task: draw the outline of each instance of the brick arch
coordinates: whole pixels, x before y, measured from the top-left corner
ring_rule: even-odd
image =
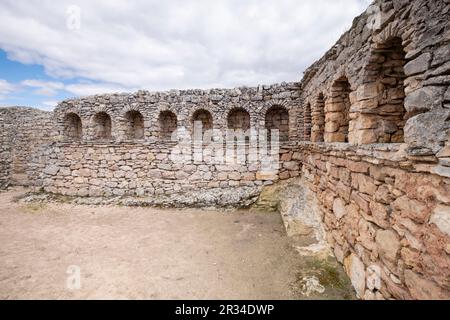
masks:
[[[100,111],[100,112],[95,113],[91,118],[92,138],[95,140],[108,140],[112,139],[112,121],[111,117],[108,113],[104,111]]]
[[[173,132],[177,130],[178,126],[178,118],[176,113],[169,109],[165,108],[158,112],[158,124],[157,126],[159,139],[165,141],[170,141],[172,136]]]
[[[140,111],[136,110],[138,108],[129,108],[127,111],[123,112],[122,118],[121,122],[124,130],[124,137],[128,140],[143,139],[145,132],[144,117]]]
[[[384,42],[378,42],[371,48],[369,60],[364,67],[363,82],[357,90],[362,93],[358,95],[359,112],[355,125],[355,136],[357,144],[384,143],[400,143],[404,142],[404,132],[405,123],[407,118],[416,114],[407,114],[404,106],[405,96],[405,89],[404,80],[406,76],[404,71],[404,67],[406,63],[406,52],[404,48],[402,38],[395,33],[391,33],[380,39],[384,39]]]
[[[319,93],[315,95],[315,99],[313,100],[311,112],[311,121],[312,125],[311,130],[311,142],[324,142],[325,112],[325,96],[323,92],[319,92]]]
[[[65,139],[74,141],[78,141],[82,139],[82,135],[83,127],[81,118],[78,113],[72,112],[66,112],[63,118],[63,124],[64,128],[63,130]]]
[[[224,126],[228,129],[240,129],[244,131],[247,131],[251,126],[251,117],[250,112],[243,107],[232,107],[228,112],[226,118],[226,126]]]
[[[290,132],[290,120],[289,109],[282,105],[273,104],[264,114],[264,126],[268,131],[268,135],[270,136],[272,130],[276,129],[279,130],[279,135],[280,141],[288,141]]]
[[[344,75],[342,76],[337,76],[332,83],[329,92],[325,105],[325,127],[324,140],[327,142],[349,142],[350,111],[351,103],[350,101],[351,87],[348,77]]]

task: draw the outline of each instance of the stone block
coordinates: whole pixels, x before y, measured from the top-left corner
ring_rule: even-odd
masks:
[[[363,263],[356,255],[352,253],[351,255],[344,259],[344,263],[345,269],[350,278],[352,284],[356,291],[357,295],[361,298],[364,296],[366,280],[365,267]]]
[[[404,274],[406,286],[407,286],[411,294],[414,299],[423,300],[446,300],[450,299],[450,291],[445,291],[436,284],[436,283],[429,279],[424,278],[423,276],[413,271],[408,269]]]
[[[385,230],[381,229],[377,231],[375,240],[377,245],[378,252],[381,258],[385,261],[387,261],[393,264],[396,264],[398,256],[399,251],[401,247],[400,243],[399,238],[396,232],[391,230]]]
[[[401,216],[405,217],[410,218],[415,221],[421,223],[425,222],[429,213],[430,213],[430,209],[424,204],[414,199],[407,198],[409,197],[405,195],[398,198],[392,203],[392,207],[399,212]]]
[[[50,175],[54,176],[58,173],[60,169],[59,166],[55,165],[51,165],[47,166],[44,170],[44,173]]]
[[[376,83],[367,83],[369,84],[364,84],[359,86],[357,89],[357,100],[360,101],[364,100],[373,99],[377,97],[379,93],[379,85]]]
[[[450,206],[440,205],[438,205],[432,212],[429,223],[436,225],[440,231],[450,237]]]
[[[340,220],[347,212],[345,207],[345,203],[342,199],[338,198],[336,198],[333,203],[333,212],[337,219]]]
[[[429,67],[430,62],[432,57],[431,53],[427,52],[422,54],[413,60],[407,63],[404,67],[404,69],[405,75],[409,76],[425,72]]]

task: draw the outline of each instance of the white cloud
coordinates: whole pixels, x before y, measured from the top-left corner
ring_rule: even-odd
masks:
[[[78,83],[76,84],[72,84],[65,86],[65,90],[78,96],[94,95],[100,93],[109,93],[124,92],[138,90],[135,88],[127,88],[123,87],[113,84],[102,83],[98,84],[94,83]]]
[[[75,94],[97,93],[112,90],[122,91],[137,88],[156,90],[173,88],[214,87],[245,85],[299,80],[303,70],[322,55],[339,37],[342,32],[351,25],[353,18],[365,9],[369,0],[251,0],[193,1],[172,0],[98,1],[82,0],[58,1],[42,0],[37,6],[34,1],[2,0],[0,4],[0,47],[8,53],[8,57],[19,62],[42,64],[49,75],[61,78],[68,77],[87,79],[93,82],[67,86],[67,90]],[[80,30],[67,29],[67,8],[74,3],[81,9]],[[37,93],[51,95],[58,89],[47,85],[39,88]]]
[[[64,88],[64,84],[62,82],[46,81],[32,79],[28,79],[21,82],[22,85],[29,87],[36,88],[33,92],[33,93],[46,96],[55,96],[58,92],[58,90],[60,90]]]
[[[58,102],[53,100],[48,100],[50,101],[43,101],[41,106],[39,106],[39,109],[47,111],[51,111],[57,106]]]
[[[8,94],[12,93],[13,92],[17,89],[15,85],[3,79],[0,79],[0,100],[2,100],[6,98]]]

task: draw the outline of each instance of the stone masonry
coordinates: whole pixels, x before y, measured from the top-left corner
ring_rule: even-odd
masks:
[[[344,266],[360,299],[450,299],[450,0],[376,0],[365,12],[355,19],[352,26],[324,56],[307,69],[299,82],[230,89],[179,90],[100,95],[62,101],[52,113],[20,108],[0,108],[0,188],[4,189],[13,184],[28,184],[52,193],[83,197],[131,197],[152,199],[165,195],[186,199],[186,205],[238,205],[259,194],[267,185],[297,177],[302,184],[287,196],[301,199],[290,219],[309,219],[309,225],[319,226],[335,256]],[[272,172],[263,171],[264,161],[250,162],[250,140],[238,141],[242,147],[230,156],[237,161],[232,164],[213,160],[212,153],[223,146],[226,129],[256,129],[279,130],[279,166]],[[210,150],[205,153],[194,148],[188,152],[191,158],[184,162],[173,161],[172,155],[177,143],[171,136],[177,128],[185,128],[187,136],[193,134],[195,121],[212,130],[211,144],[199,146]]]

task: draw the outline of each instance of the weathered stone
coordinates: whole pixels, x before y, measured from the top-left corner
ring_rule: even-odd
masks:
[[[429,153],[433,154],[438,152],[442,147],[440,141],[445,141],[448,139],[447,134],[449,127],[449,123],[444,121],[450,116],[450,110],[434,109],[431,111],[417,115],[410,119],[409,119],[404,128],[405,136],[405,141],[410,147],[410,151],[418,147],[427,149]]]
[[[353,172],[364,173],[368,173],[369,167],[370,167],[369,164],[361,162],[357,162],[349,161],[347,163],[347,168]]]
[[[364,212],[368,212],[370,210],[368,201],[367,201],[357,192],[352,192],[351,195],[350,199],[355,202],[358,207]]]
[[[381,270],[379,266],[377,265],[373,265],[373,264],[368,267],[367,268],[366,287],[370,290],[372,291],[381,289]]]
[[[450,157],[450,145],[446,146],[435,155],[439,158],[443,158]]]
[[[366,279],[365,274],[365,268],[362,262],[355,254],[351,254],[344,260],[344,264],[346,271],[350,278],[353,286],[355,289],[358,296],[362,298],[364,296]]]
[[[378,90],[378,86],[375,82],[374,84],[365,84],[358,87],[357,92],[357,100],[362,101],[360,100],[365,100],[369,99],[374,98],[378,95],[379,91]]]
[[[446,292],[435,283],[433,281],[426,279],[418,274],[410,270],[405,270],[405,282],[410,291],[413,298],[423,300],[446,299],[450,298],[449,292]]]
[[[360,191],[369,195],[373,195],[376,191],[377,190],[377,186],[373,183],[373,179],[365,175],[361,174],[354,174],[356,175],[352,175],[352,183],[355,178],[358,187]]]
[[[408,217],[421,223],[425,222],[426,218],[430,211],[425,205],[418,201],[413,199],[408,198],[406,195],[396,199],[392,205],[394,209],[400,211],[402,216]]]
[[[388,214],[388,210],[386,206],[374,201],[371,201],[369,205],[371,213],[371,217],[372,217],[371,221],[375,223],[379,226],[385,228],[389,227]]]
[[[419,89],[410,93],[406,97],[404,106],[407,112],[413,115],[416,114],[428,111],[434,108],[441,107],[442,103],[442,94],[443,90],[442,87],[437,87],[427,86]]]
[[[380,229],[377,233],[375,238],[377,245],[379,253],[382,259],[386,260],[392,263],[395,263],[400,249],[400,243],[398,235],[394,231],[390,230],[384,230]]]
[[[450,237],[450,206],[438,205],[433,211],[431,216],[430,219],[430,223],[431,223],[437,226],[439,230]]]
[[[303,175],[304,187],[317,197],[317,215],[323,223],[337,258],[343,261],[361,298],[423,298],[444,290],[450,251],[447,213],[450,205],[450,157],[449,144],[450,90],[449,61],[448,0],[431,2],[424,7],[419,0],[376,1],[373,6],[381,10],[379,15],[364,14],[356,19],[352,27],[325,56],[307,69],[301,82],[231,89],[187,90],[100,95],[62,101],[52,113],[19,108],[0,108],[0,189],[22,182],[44,187],[45,191],[80,196],[151,196],[150,205],[164,198],[163,205],[181,204],[192,206],[249,205],[258,195],[262,185],[276,186],[275,181]],[[204,128],[279,129],[282,138],[279,163],[273,167],[271,161],[251,162],[245,159],[246,151],[239,147],[233,157],[236,163],[214,162],[214,150],[182,150],[169,138],[179,123],[186,125],[185,137],[190,138],[191,121],[199,120]],[[383,285],[379,286],[372,266],[379,263],[383,270]],[[220,147],[222,139],[215,133],[212,140]],[[141,110],[130,117],[128,109]],[[290,222],[294,229],[302,229],[294,222]],[[311,199],[304,198],[307,208]],[[364,275],[367,266],[367,280]]]
[[[347,212],[346,213],[345,203],[342,199],[338,198],[337,197],[334,201],[333,206],[333,211],[337,219],[340,220]]]
[[[60,169],[59,166],[55,165],[49,165],[51,166],[47,166],[44,170],[44,173],[50,175],[54,176],[55,175],[59,172]]]
[[[420,56],[406,64],[404,67],[404,71],[407,76],[416,74],[424,72],[428,69],[430,61],[431,61],[431,54],[427,52],[420,55]]]

